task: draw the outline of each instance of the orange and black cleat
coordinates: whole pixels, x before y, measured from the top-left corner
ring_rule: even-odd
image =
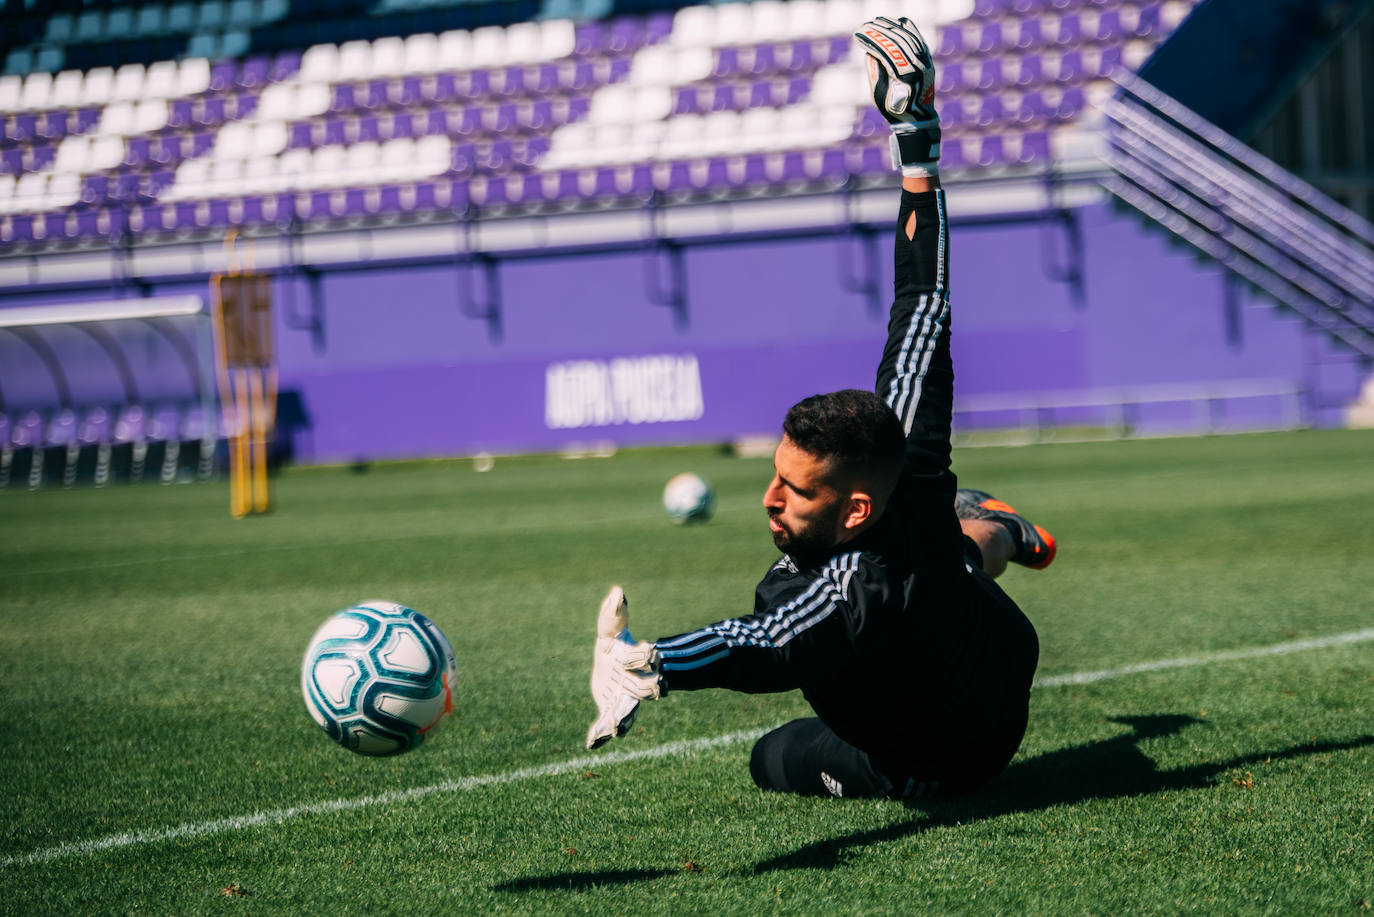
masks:
[[[1057,549],[1056,540],[1048,531],[1031,523],[1020,515],[1012,506],[993,497],[985,492],[961,488],[956,494],[955,505],[956,515],[961,519],[986,519],[1000,522],[1009,530],[1016,544],[1016,551],[1011,559],[1016,563],[1037,570],[1046,568],[1054,561]]]

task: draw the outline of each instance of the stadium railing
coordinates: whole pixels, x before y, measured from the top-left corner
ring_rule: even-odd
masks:
[[[1374,226],[1236,140],[1139,78],[1124,73],[1115,77],[1121,91],[1098,104],[1107,121],[1107,161],[1114,171],[1103,183],[1111,192],[1311,324],[1366,358],[1374,358]]]

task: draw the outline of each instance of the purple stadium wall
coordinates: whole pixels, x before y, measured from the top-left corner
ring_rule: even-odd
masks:
[[[884,234],[877,240],[879,304],[846,287],[839,238],[737,242],[686,248],[686,323],[649,297],[643,252],[504,260],[499,268],[502,311],[500,340],[459,308],[459,269],[452,265],[326,273],[320,281],[324,315],[322,343],[285,319],[289,301],[299,313],[309,299],[302,279],[277,282],[280,388],[298,397],[295,421],[285,417],[295,461],[319,462],[556,449],[575,443],[649,444],[716,441],[775,431],[787,406],[807,394],[842,387],[869,387],[885,329],[886,290],[890,289],[891,243]],[[1318,404],[1337,406],[1353,397],[1360,379],[1354,363],[1265,301],[1239,293],[1241,322],[1228,322],[1222,273],[1103,205],[1080,210],[1085,246],[1083,300],[1077,303],[1068,285],[1046,275],[1046,224],[959,225],[958,196],[952,197],[952,285],[957,398],[1255,378],[1297,384],[1312,392]],[[150,337],[139,358],[140,378],[184,378],[167,347]],[[1279,416],[1277,403],[1226,415],[1242,424],[1275,425]],[[94,359],[79,388],[109,387],[111,372]],[[6,397],[15,406],[20,387],[36,390],[31,371],[17,387],[6,370]],[[206,292],[205,287],[158,287],[155,293]],[[1306,419],[1329,424],[1335,416],[1328,410]]]

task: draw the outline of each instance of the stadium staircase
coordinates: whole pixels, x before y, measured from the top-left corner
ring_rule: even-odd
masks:
[[[1102,183],[1113,194],[1256,289],[1366,359],[1374,359],[1374,226],[1139,78],[1123,72],[1113,76],[1121,90],[1097,104],[1105,117],[1106,158],[1112,170]]]

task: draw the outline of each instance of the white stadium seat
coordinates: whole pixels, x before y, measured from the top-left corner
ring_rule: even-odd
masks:
[[[86,106],[104,105],[109,101],[113,90],[114,70],[109,67],[98,67],[90,70],[85,74],[79,104]]]
[[[145,67],[137,62],[121,66],[115,74],[111,95],[111,100],[116,102],[137,100],[143,96],[146,73]]]
[[[21,109],[41,110],[48,107],[53,83],[53,74],[40,71],[28,74],[24,81],[22,94],[19,103]]]
[[[143,91],[144,98],[153,98],[166,99],[177,95],[177,84],[178,66],[175,61],[160,61],[148,65]]]
[[[431,33],[417,33],[406,38],[404,52],[405,72],[417,74],[433,73],[438,67],[440,44],[439,36]]]
[[[209,60],[202,58],[188,58],[181,61],[177,71],[176,95],[184,97],[195,95],[204,92],[209,88],[211,75]]]
[[[332,82],[335,78],[338,69],[339,47],[331,43],[324,43],[311,46],[303,53],[298,78],[304,82]]]
[[[473,68],[472,33],[462,29],[447,31],[439,35],[437,41],[437,52],[435,56],[435,70],[464,70]]]
[[[364,40],[347,41],[339,47],[337,64],[334,79],[345,82],[355,82],[366,79],[371,75],[372,65],[372,43]]]
[[[507,43],[506,29],[500,26],[485,26],[472,31],[472,57],[468,68],[481,68],[498,66],[506,63]]]
[[[397,37],[378,38],[372,43],[370,68],[367,76],[371,78],[392,78],[406,75],[409,71],[406,59],[406,45],[404,39]]]

